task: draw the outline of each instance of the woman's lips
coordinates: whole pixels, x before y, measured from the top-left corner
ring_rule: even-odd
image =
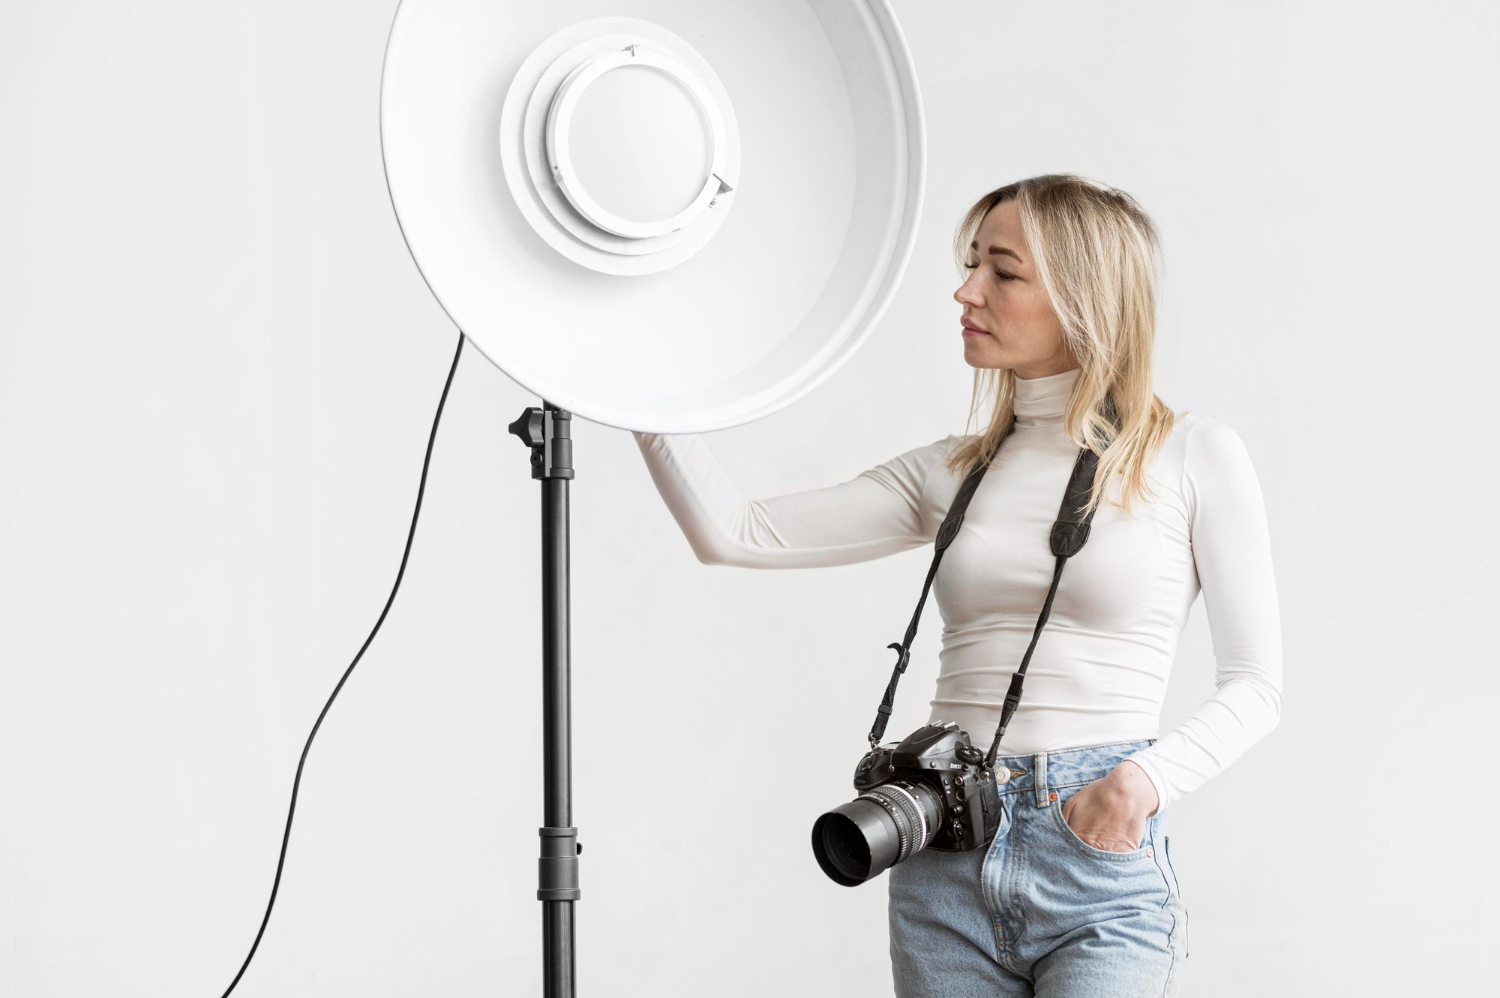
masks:
[[[966,321],[961,321],[962,332],[964,336],[982,336],[989,335],[986,331],[979,328]]]

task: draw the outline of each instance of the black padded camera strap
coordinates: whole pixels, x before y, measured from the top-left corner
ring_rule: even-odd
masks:
[[[987,766],[993,766],[999,745],[1019,703],[1026,672],[1039,636],[1049,617],[1064,565],[1069,557],[1077,554],[1087,541],[1094,510],[1081,513],[1091,494],[1099,457],[1087,448],[1082,448],[1074,465],[1057,519],[1050,531],[1050,545],[1056,560],[1052,581],[1029,645],[1011,681],[996,734],[985,760]],[[901,642],[887,645],[898,653],[898,658],[869,736],[872,749],[883,738],[892,710],[897,686],[909,663],[909,649],[915,637],[923,608],[944,553],[958,533],[968,506],[987,469],[981,462],[964,479],[935,538],[933,558],[911,621]],[[1114,419],[1114,411],[1111,399],[1105,411]],[[1014,421],[1006,437],[1015,427]]]
[[[1076,461],[1061,505],[1059,515],[1050,532],[1050,546],[1056,560],[1051,584],[1033,632],[1031,640],[1017,669],[1013,675],[1004,702],[997,730],[985,759],[985,766],[993,767],[1001,741],[1019,703],[1027,669],[1041,632],[1048,619],[1066,560],[1082,549],[1088,538],[1095,509],[1090,509],[1086,515],[1079,514],[1089,499],[1097,468],[1098,456],[1088,449],[1082,448]]]
[[[876,747],[884,735],[893,707],[894,699],[899,682],[909,663],[909,648],[916,635],[922,611],[944,553],[958,532],[971,499],[988,468],[982,461],[962,481],[946,516],[935,537],[933,559],[924,581],[923,588],[910,623],[901,642],[891,643],[887,647],[897,651],[898,659],[887,687],[869,736],[871,747]]]

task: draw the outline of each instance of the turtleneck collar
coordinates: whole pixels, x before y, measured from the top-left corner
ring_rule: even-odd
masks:
[[[1063,423],[1069,396],[1082,368],[1075,368],[1053,375],[1030,379],[1016,377],[1014,407],[1016,427],[1021,428]]]

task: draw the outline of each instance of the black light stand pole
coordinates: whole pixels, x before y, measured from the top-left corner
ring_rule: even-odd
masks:
[[[541,838],[538,897],[543,906],[544,998],[575,998],[574,903],[580,896],[577,830],[572,824],[570,730],[569,517],[569,481],[574,477],[570,431],[571,414],[543,400],[542,408],[528,407],[508,429],[530,447],[532,478],[542,480],[542,546],[544,825],[539,831]]]

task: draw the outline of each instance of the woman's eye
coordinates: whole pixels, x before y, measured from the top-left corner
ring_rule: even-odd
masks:
[[[1017,280],[1016,276],[1002,271],[995,271],[995,276],[1003,281]],[[965,262],[961,265],[965,271],[973,271],[979,267],[979,262]]]

